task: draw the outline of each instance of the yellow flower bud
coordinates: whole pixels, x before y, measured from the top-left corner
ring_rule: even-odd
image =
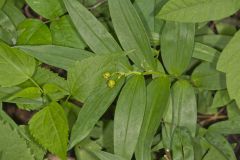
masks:
[[[111,76],[112,75],[108,72],[105,72],[103,75],[104,80],[105,79],[109,79]]]
[[[114,88],[116,84],[117,83],[113,80],[109,80],[107,84],[109,88]]]

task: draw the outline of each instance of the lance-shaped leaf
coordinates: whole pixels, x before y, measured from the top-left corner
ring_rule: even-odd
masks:
[[[29,128],[32,135],[43,147],[47,149],[54,154],[55,154],[59,157],[64,160],[66,160],[67,147],[68,139],[68,124],[67,119],[65,113],[63,109],[58,103],[54,102],[50,103],[50,104],[40,111],[33,116],[29,123]]]
[[[101,86],[94,89],[90,95],[86,100],[83,107],[79,113],[78,118],[73,127],[72,130],[70,141],[70,148],[71,148],[78,143],[88,136],[94,126],[101,117],[105,112],[114,100],[118,94],[122,86],[124,81],[123,79],[119,79],[116,83],[116,86],[113,88],[108,87],[107,84]]]
[[[221,135],[217,133],[213,132],[207,132],[207,135],[206,133],[205,138],[208,142],[210,144],[219,151],[219,155],[220,154],[228,160],[236,160],[236,157],[232,148],[232,147],[225,138]]]
[[[205,63],[200,64],[194,71],[191,76],[191,78],[196,87],[202,88],[208,90],[216,90],[225,89],[226,87],[226,79],[224,74],[220,72],[215,69],[215,65],[211,64],[207,62],[203,62]]]
[[[136,12],[135,9],[129,0],[109,0],[108,3],[109,3],[110,13],[112,18],[113,24],[115,30],[119,40],[125,51],[134,50],[134,52],[130,54],[129,55],[129,56],[134,63],[139,67],[144,67],[142,68],[152,70],[156,68],[156,61],[154,60],[154,56],[150,46],[150,43],[146,32],[140,18],[139,17]]]
[[[175,128],[172,139],[172,158],[175,160],[193,160],[194,158],[194,152],[193,143],[192,139],[191,134],[188,129],[187,129],[183,127],[179,127]]]
[[[53,19],[65,13],[65,9],[62,0],[50,0],[52,1],[46,0],[40,0],[42,1],[36,0],[26,0],[27,4],[37,13],[42,16],[48,19]]]
[[[217,69],[226,73],[227,88],[228,90],[229,95],[231,98],[236,100],[238,105],[240,105],[240,93],[239,91],[240,87],[239,83],[240,77],[239,75],[240,71],[240,65],[239,61],[240,57],[240,48],[239,44],[240,36],[240,31],[238,31],[223,51],[220,57],[217,65]]]
[[[169,0],[162,9],[157,16],[162,19],[173,21],[184,22],[201,22],[213,20],[217,20],[231,15],[237,11],[240,7],[240,2],[237,0],[186,0]],[[215,7],[214,11],[211,9]]]
[[[23,51],[27,54],[34,57],[40,61],[48,64],[54,66],[67,70],[77,62],[75,61],[80,61],[93,55],[92,53],[82,49],[72,48],[60,46],[52,45],[41,45],[37,46],[25,45],[23,46],[15,46],[18,48]]]
[[[103,54],[116,52],[121,50],[120,46],[118,44],[104,26],[98,21],[96,17],[82,5],[79,1],[75,0],[64,0],[65,5],[68,11],[74,25],[81,36],[88,46],[96,53]]]
[[[31,78],[35,70],[35,59],[27,55],[23,52],[17,49],[11,48],[7,45],[1,42],[0,43],[0,86],[6,87],[11,86],[13,86],[21,83]]]
[[[194,42],[195,26],[194,24],[186,23],[170,22],[166,22],[163,31],[161,38],[161,42],[162,52],[161,57],[162,55],[163,62],[167,70],[170,74],[179,75],[181,75],[187,68],[191,60],[193,52],[194,46]]]
[[[193,88],[188,82],[184,80],[180,80],[175,83],[172,88],[172,95],[173,113],[173,117],[172,121],[173,125],[182,127],[186,127],[191,133],[193,137],[194,136],[196,132],[197,114],[197,107],[195,93]]]
[[[146,0],[137,0],[135,1],[134,2],[134,6],[139,15],[141,15],[140,17],[144,25],[148,32],[154,32],[155,16],[154,9],[155,11],[155,5],[156,1],[154,0],[144,1]]]
[[[114,152],[119,155],[122,156],[127,159],[130,160],[135,150],[140,132],[141,127],[143,120],[146,103],[146,89],[144,77],[141,75],[135,75],[129,79],[126,84],[122,90],[118,100],[117,103],[114,120]]]
[[[144,118],[136,150],[136,158],[139,160],[151,160],[151,148],[153,139],[156,132],[159,126],[164,113],[165,113],[166,107],[168,106],[168,102],[170,93],[170,80],[166,77],[161,77],[154,79],[147,87],[147,103],[145,111]]]
[[[17,45],[27,45],[25,44],[34,45],[38,45],[51,44],[52,42],[52,38],[51,33],[48,27],[42,21],[35,19],[27,19],[18,25],[17,30],[18,34]]]

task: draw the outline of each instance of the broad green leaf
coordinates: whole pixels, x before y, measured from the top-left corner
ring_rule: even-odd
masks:
[[[136,150],[136,158],[139,160],[151,160],[151,148],[154,136],[159,126],[164,113],[165,113],[166,107],[168,106],[168,102],[170,93],[170,80],[166,77],[161,77],[154,79],[147,87],[147,103],[144,116],[143,122],[140,133],[138,143]]]
[[[83,107],[79,113],[78,118],[72,129],[70,141],[70,148],[71,148],[88,136],[94,126],[101,117],[106,111],[112,103],[118,94],[122,86],[124,81],[123,79],[119,79],[116,83],[116,86],[113,88],[108,87],[107,84],[101,86],[94,89],[86,100]]]
[[[66,156],[68,140],[68,125],[67,121],[66,116],[63,109],[58,103],[54,102],[50,103],[50,104],[40,111],[33,116],[29,123],[29,128],[32,135],[43,147],[47,149],[54,154],[55,154],[63,160],[66,160]]]
[[[23,51],[27,54],[34,57],[42,62],[46,63],[50,65],[65,69],[66,70],[67,70],[77,62],[75,61],[80,61],[93,55],[92,53],[82,49],[72,48],[60,46],[50,45],[41,45],[37,46],[25,45],[23,46],[15,46],[18,48]]]
[[[16,85],[21,83],[31,78],[35,70],[35,60],[31,57],[27,55],[23,52],[19,50],[14,48],[10,48],[9,46],[5,44],[0,42],[0,85],[4,87],[7,87]]]
[[[201,43],[215,48],[220,50],[224,49],[227,44],[228,44],[232,37],[233,36],[219,35],[212,34],[210,35],[197,36],[195,39],[195,41]]]
[[[190,63],[192,57],[194,46],[194,42],[195,26],[194,24],[186,23],[170,22],[166,22],[166,23],[162,32],[161,41],[162,52],[161,54],[163,61],[164,65],[169,73],[172,74],[179,76],[180,75],[187,69]]]
[[[15,44],[17,40],[17,34],[16,29],[13,23],[10,19],[4,12],[0,10],[0,40],[1,40],[9,44]]]
[[[52,35],[53,43],[55,45],[59,45],[69,47],[84,49],[86,46],[86,44],[85,43],[77,32],[70,19],[69,16],[64,16],[57,20],[52,22],[50,26],[51,31]]]
[[[25,17],[21,9],[17,8],[17,6],[12,2],[10,1],[12,0],[7,0],[3,8],[3,10],[8,16],[11,20],[15,26],[16,26],[24,20],[25,20]]]
[[[191,78],[195,86],[201,88],[208,90],[216,90],[225,89],[226,87],[226,83],[225,76],[224,74],[220,72],[215,69],[214,65],[207,62],[203,62],[205,63],[200,64],[193,72],[191,76]]]
[[[1,158],[3,160],[35,160],[30,151],[25,141],[17,131],[17,130],[12,128],[9,124],[4,121],[4,119],[0,119],[0,134],[1,132],[0,140],[1,144],[0,147],[0,151],[2,151]]]
[[[111,74],[115,72],[121,72],[128,71],[129,69],[125,62],[125,57],[120,54],[105,54],[107,55],[103,55],[93,56],[91,57],[76,63],[75,65],[68,70],[68,89],[71,95],[77,99],[83,102],[89,95],[94,88],[106,83],[106,79],[103,78],[103,74],[107,72]]]
[[[74,24],[77,30],[83,39],[93,52],[100,54],[106,54],[121,51],[121,48],[104,26],[102,25],[100,21],[96,20],[98,19],[92,15],[90,11],[87,10],[81,3],[76,0],[64,0],[65,5]]]
[[[63,4],[62,0],[40,0],[42,1],[36,0],[26,0],[27,4],[37,13],[42,16],[48,19],[53,19],[58,17],[59,16],[63,15],[65,12],[64,4]]]
[[[229,119],[240,116],[240,109],[237,105],[235,101],[231,102],[231,103],[227,105],[227,110]]]
[[[41,96],[41,92],[39,88],[37,87],[27,87],[29,88],[24,88],[24,89],[16,93],[7,99],[9,100],[17,98],[36,98]]]
[[[172,92],[173,116],[172,122],[173,124],[174,125],[182,127],[186,127],[191,133],[193,137],[194,136],[196,132],[197,112],[197,107],[195,93],[193,88],[188,82],[184,80],[180,80],[175,83],[172,88]]]
[[[217,50],[213,48],[208,46],[201,43],[196,42],[194,47],[193,56],[195,58],[205,61],[212,63],[216,63],[220,55],[220,52]]]
[[[218,91],[217,91],[214,97],[213,102],[211,106],[213,108],[221,107],[226,105],[230,103],[231,101],[231,100],[227,91],[228,90],[220,90]]]
[[[143,24],[142,23],[135,9],[129,0],[109,0],[108,2],[113,24],[115,30],[119,40],[123,48],[127,51],[134,50],[133,52],[128,55],[130,58],[138,67],[143,68],[147,70],[154,70],[156,67],[156,62],[154,58],[153,52],[152,52],[149,40]]]
[[[208,128],[209,131],[212,132],[213,132],[226,135],[233,134],[240,134],[240,127],[239,123],[240,119],[240,116],[235,116],[237,117],[233,117],[228,120],[215,123]]]
[[[211,132],[207,132],[207,135],[206,133],[205,137],[209,144],[210,144],[216,148],[219,152],[219,154],[221,154],[228,160],[236,160],[236,157],[232,148],[232,147],[225,138],[226,137],[224,137],[217,133]]]
[[[200,22],[222,19],[222,18],[227,17],[233,14],[240,8],[240,4],[238,0],[187,0],[169,0],[162,9],[157,16],[162,19],[173,21],[186,22],[195,22],[193,23]],[[215,7],[214,11],[211,9]]]
[[[136,146],[138,142],[138,137],[139,137],[142,124],[143,120],[146,103],[146,89],[144,77],[141,75],[135,75],[129,79],[126,83],[121,92],[118,100],[115,112],[114,121],[114,152],[119,155],[129,160],[131,159],[135,150]]]
[[[94,151],[93,153],[101,160],[127,160],[122,157],[117,155],[116,155],[101,151]]]
[[[18,37],[17,41],[17,45],[27,45],[25,44],[34,45],[39,45],[50,44],[52,43],[52,39],[50,30],[49,29],[44,23],[39,20],[33,19],[28,19],[24,21],[17,26]]]
[[[174,131],[172,139],[172,150],[173,160],[194,160],[194,152],[193,143],[192,139],[191,134],[186,128],[176,128]]]

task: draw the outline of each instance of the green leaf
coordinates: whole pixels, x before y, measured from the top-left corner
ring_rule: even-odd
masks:
[[[74,24],[77,30],[83,39],[93,52],[100,54],[106,54],[121,51],[121,48],[104,26],[90,13],[81,3],[76,0],[64,0],[65,5]]]
[[[162,32],[161,41],[162,52],[161,54],[163,61],[164,64],[167,70],[170,74],[173,74],[178,76],[182,74],[188,67],[190,63],[192,56],[194,47],[194,43],[195,25],[193,24],[182,23],[172,22],[166,22],[166,23]]]
[[[227,17],[233,14],[240,8],[240,4],[238,0],[227,0],[229,1],[223,0],[169,0],[164,6],[157,16],[162,19],[166,20],[184,22],[195,22],[193,23],[200,22],[222,19],[222,18]],[[214,11],[211,9],[215,7]]]
[[[65,12],[64,4],[63,4],[62,0],[50,0],[52,1],[46,0],[40,0],[42,1],[36,0],[26,0],[27,4],[37,13],[42,16],[48,19],[53,19],[59,16],[64,14]]]
[[[191,78],[196,87],[202,88],[208,90],[216,90],[225,89],[226,87],[226,83],[225,76],[224,74],[220,72],[215,69],[214,65],[207,62],[205,62],[201,64],[193,71]]]
[[[39,45],[50,44],[52,43],[52,39],[50,30],[49,29],[42,21],[35,19],[28,19],[24,21],[17,26],[18,37],[17,41],[17,45],[27,45],[25,44],[34,45]]]
[[[0,42],[0,85],[4,87],[7,87],[16,85],[21,83],[31,78],[35,70],[35,60],[31,57],[27,55],[21,51],[17,49],[11,48],[5,44]]]
[[[45,153],[46,155],[46,150],[41,147],[34,139],[30,134],[30,132],[28,126],[19,126],[19,129],[26,135],[28,139],[26,139],[26,143],[30,150],[32,155],[34,158],[34,160],[43,160]]]
[[[118,99],[114,118],[114,152],[119,155],[129,160],[131,159],[135,150],[136,146],[138,142],[138,138],[140,134],[141,127],[143,120],[146,103],[146,89],[144,77],[141,75],[135,75],[129,79],[126,84],[123,88]]]
[[[195,93],[193,88],[188,82],[184,80],[180,80],[175,83],[172,88],[172,95],[173,113],[172,111],[173,117],[172,121],[173,125],[174,125],[182,127],[186,127],[191,133],[193,137],[194,136],[196,132],[197,112],[197,107]]]
[[[3,10],[8,16],[16,27],[19,23],[20,23],[25,19],[25,15],[24,17],[22,10],[18,8],[17,7],[12,1],[11,3],[11,0],[10,1],[6,1],[5,6],[4,4]]]
[[[214,97],[213,102],[211,106],[212,108],[216,108],[224,106],[230,103],[231,101],[231,100],[227,91],[228,90],[220,90],[218,91],[217,91]]]
[[[96,88],[92,91],[90,95],[86,100],[83,107],[79,113],[78,118],[72,129],[70,141],[70,148],[71,148],[88,136],[94,126],[101,117],[106,111],[112,103],[118,94],[123,84],[124,81],[125,80],[121,79],[116,82],[116,86],[113,88],[108,87],[106,84]]]
[[[135,9],[129,0],[110,0],[108,1],[111,17],[112,17],[113,25],[119,40],[123,48],[127,51],[134,50],[131,54],[128,55],[133,62],[139,67],[142,67],[147,70],[154,70],[156,67],[156,62],[154,58],[154,55],[151,49],[150,43],[146,32],[140,18],[139,17],[136,12]]]
[[[93,56],[82,61],[76,63],[75,66],[71,67],[68,71],[68,80],[67,78],[68,84],[69,92],[77,99],[83,102],[90,94],[93,89],[106,83],[106,81],[103,77],[103,74],[107,72],[111,73],[111,74],[115,72],[122,72],[128,70],[128,65],[125,65],[125,57],[120,54],[107,54],[105,55]]]
[[[4,5],[6,0],[1,0],[0,3],[0,10]]]
[[[101,160],[127,160],[125,159],[124,158],[117,155],[111,154],[106,152],[100,151],[94,151],[93,153]]]
[[[228,44],[232,37],[233,36],[219,35],[212,34],[210,35],[197,36],[195,39],[196,42],[202,43],[209,46],[213,47],[220,50],[224,49],[227,44]]]
[[[35,160],[30,151],[24,139],[20,136],[18,132],[2,119],[0,119],[0,133],[1,131],[0,141],[2,145],[0,145],[1,157],[2,160]]]
[[[170,92],[170,82],[168,78],[166,77],[161,77],[153,80],[147,87],[147,104],[146,106],[144,118],[136,150],[136,158],[139,160],[151,160],[151,148],[153,141],[154,136],[159,126],[164,113],[168,105],[169,98]]]
[[[173,160],[194,160],[194,152],[193,143],[192,139],[191,134],[186,128],[176,128],[174,131],[172,139],[172,150]]]
[[[85,139],[78,145],[74,148],[75,153],[77,160],[99,160],[95,154],[94,155],[93,151],[97,151],[101,150],[101,146],[98,145],[96,141],[91,140],[88,138],[86,139]]]
[[[85,43],[77,32],[71,21],[69,16],[64,16],[57,20],[52,22],[50,26],[51,31],[53,40],[53,44],[58,45],[69,47],[84,49],[86,46],[86,44]]]
[[[228,160],[236,160],[236,157],[232,148],[232,147],[224,137],[217,133],[211,132],[207,132],[207,135],[206,133],[205,137],[208,142],[209,143],[216,148],[219,152],[221,154]]]
[[[27,45],[25,46],[15,46],[18,48],[23,51],[27,54],[34,57],[42,62],[46,63],[50,65],[65,69],[66,70],[67,70],[77,62],[75,61],[80,61],[93,55],[92,53],[82,49],[72,48],[60,46],[50,45],[43,45],[35,46]]]
[[[134,6],[136,9],[136,10],[140,16],[141,19],[144,25],[148,32],[154,32],[155,27],[154,23],[155,25],[155,15],[154,13],[156,0],[151,0],[147,1],[143,0],[135,0],[134,2]]]
[[[10,19],[4,12],[0,10],[0,20],[1,18],[0,25],[0,40],[1,40],[9,44],[15,44],[17,40],[17,34],[16,29],[13,23]]]
[[[217,133],[226,135],[233,134],[240,134],[240,127],[239,123],[240,119],[240,116],[237,116],[233,117],[228,120],[215,123],[208,128],[208,131]]]
[[[54,102],[50,103],[50,104],[40,111],[33,116],[29,123],[29,128],[32,135],[43,147],[47,149],[54,154],[55,154],[61,158],[61,159],[66,160],[66,156],[68,140],[68,125],[65,113],[63,109],[58,103]]]
[[[194,47],[193,56],[195,58],[208,62],[212,63],[216,63],[220,55],[220,52],[217,50],[213,48],[208,46],[201,43],[196,42]]]

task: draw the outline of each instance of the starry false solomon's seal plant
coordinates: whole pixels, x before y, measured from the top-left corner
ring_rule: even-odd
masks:
[[[52,155],[64,160],[71,158],[78,160],[227,160],[237,160],[240,142],[235,140],[238,136],[230,136],[240,134],[240,43],[239,18],[240,0],[79,0],[0,0],[0,98],[1,102],[0,119],[0,160],[38,160],[51,159]],[[31,115],[24,121],[19,120],[17,116],[9,112],[9,107],[13,107],[20,113],[27,113]]]

